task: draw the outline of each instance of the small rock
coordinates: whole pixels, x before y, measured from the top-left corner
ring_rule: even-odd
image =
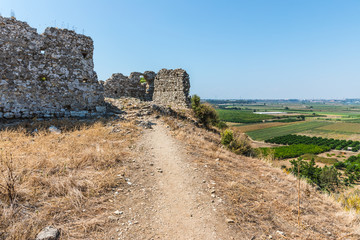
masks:
[[[48,129],[50,132],[58,134],[61,134],[61,130],[57,128],[54,126],[50,126]]]
[[[229,223],[235,223],[233,219],[226,219],[226,222]]]
[[[285,236],[284,232],[278,230],[278,231],[275,232],[280,235]]]
[[[37,235],[36,240],[55,240],[59,239],[60,233],[59,229],[55,228],[51,226],[49,226],[45,228]]]
[[[115,215],[119,215],[123,214],[123,211],[116,210],[114,213]]]
[[[118,220],[118,218],[114,216],[108,216],[108,220],[109,218],[110,222],[114,222]]]

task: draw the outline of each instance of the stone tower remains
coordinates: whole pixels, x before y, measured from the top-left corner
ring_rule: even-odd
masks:
[[[156,75],[155,72],[149,71],[145,71],[144,73],[136,72],[132,72],[129,77],[124,75],[120,73],[115,73],[108,79],[104,83],[104,93],[106,97],[116,98],[125,97],[130,97],[137,98],[142,100],[151,101],[154,90],[154,80]],[[146,83],[140,83],[141,77],[143,77],[146,81]]]
[[[153,99],[154,103],[167,106],[189,107],[190,103],[190,99],[189,95],[190,85],[189,76],[185,70],[181,69],[170,70],[166,69],[161,69],[157,74],[154,83],[154,90]]]
[[[100,114],[105,111],[102,87],[97,79],[97,75],[94,70],[93,57],[93,42],[91,38],[66,29],[48,28],[40,36],[35,29],[30,27],[27,23],[11,18],[0,17],[0,118],[59,117],[85,117]]]
[[[152,101],[156,104],[167,106],[182,107],[189,107],[190,102],[189,92],[190,88],[189,76],[184,69],[179,69],[172,70],[163,69],[156,74],[151,71],[145,71],[144,73],[136,72],[131,73],[129,77],[125,76],[120,73],[113,74],[109,79],[104,82],[105,97],[117,98],[126,97],[132,97],[147,101]],[[141,77],[145,77],[146,83],[140,83]]]

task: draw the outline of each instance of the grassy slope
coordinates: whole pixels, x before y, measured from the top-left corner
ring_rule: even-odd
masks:
[[[288,175],[277,168],[272,167],[260,160],[236,155],[218,147],[219,136],[204,130],[187,126],[180,128],[171,119],[170,127],[175,137],[187,144],[188,154],[194,167],[210,177],[209,187],[214,186],[216,190],[215,204],[219,202],[225,202],[226,209],[217,204],[217,210],[220,214],[224,214],[223,219],[232,218],[235,222],[232,228],[238,232],[234,239],[268,239],[270,234],[275,239],[285,239],[277,231],[285,232],[286,239],[353,239],[359,239],[360,235],[353,234],[354,230],[351,226],[352,216],[343,212],[342,208],[324,195],[316,191],[305,182],[301,182],[301,228],[297,224],[297,201],[298,197],[297,186],[297,180],[292,175]]]
[[[247,132],[247,133],[252,139],[257,140],[265,140],[274,137],[290,134],[298,133],[309,130],[332,124],[332,123],[324,121],[309,121],[307,122],[298,123],[282,126],[274,127],[252,131]]]

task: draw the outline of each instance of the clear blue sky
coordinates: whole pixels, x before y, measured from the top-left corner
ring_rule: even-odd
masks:
[[[191,93],[195,93],[204,98],[259,98],[263,99],[276,98],[360,98],[360,0],[261,0],[235,1],[157,0],[104,0],[100,1],[80,0],[0,0],[0,13],[7,18],[13,10],[17,19],[25,21],[42,33],[46,26],[51,26],[75,28],[78,33],[83,33],[92,37],[95,45],[94,62],[100,80],[106,80],[112,73],[119,72],[127,74],[133,71],[158,70],[162,68],[184,68],[191,76]]]

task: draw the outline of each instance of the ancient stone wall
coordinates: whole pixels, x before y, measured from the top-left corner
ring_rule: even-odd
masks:
[[[104,93],[105,97],[117,98],[126,97],[130,97],[137,98],[143,100],[151,101],[154,89],[154,81],[156,74],[151,71],[147,71],[143,73],[137,72],[132,72],[129,77],[125,76],[120,73],[116,73],[112,75],[109,79],[104,82]],[[146,83],[140,83],[141,77],[145,77]]]
[[[154,101],[154,103],[167,106],[188,107],[190,103],[189,93],[190,87],[189,76],[184,69],[179,69],[171,70],[163,69],[157,73],[150,71],[145,71],[144,73],[136,72],[131,73],[129,77],[125,76],[120,73],[113,74],[110,78],[103,83],[105,94],[104,92],[105,97],[115,98],[128,97],[136,98],[147,101]],[[145,77],[146,83],[140,83],[141,77]]]
[[[189,95],[190,85],[189,76],[185,70],[181,69],[170,70],[166,69],[163,69],[158,72],[154,81],[154,90],[153,99],[154,103],[167,106],[188,107],[190,104],[190,99]]]
[[[0,17],[0,118],[55,117],[71,116],[84,117],[98,114],[105,111],[102,86],[98,82],[93,63],[93,42],[91,38],[65,29],[47,28],[43,34],[39,35],[36,30],[25,23],[12,18],[6,18]]]
[[[140,76],[141,74],[132,73],[129,77],[124,75],[120,73],[114,73],[109,79],[104,82],[104,93],[105,97],[115,98],[126,97],[131,97],[138,98],[144,100],[146,91],[146,85],[140,83]]]

